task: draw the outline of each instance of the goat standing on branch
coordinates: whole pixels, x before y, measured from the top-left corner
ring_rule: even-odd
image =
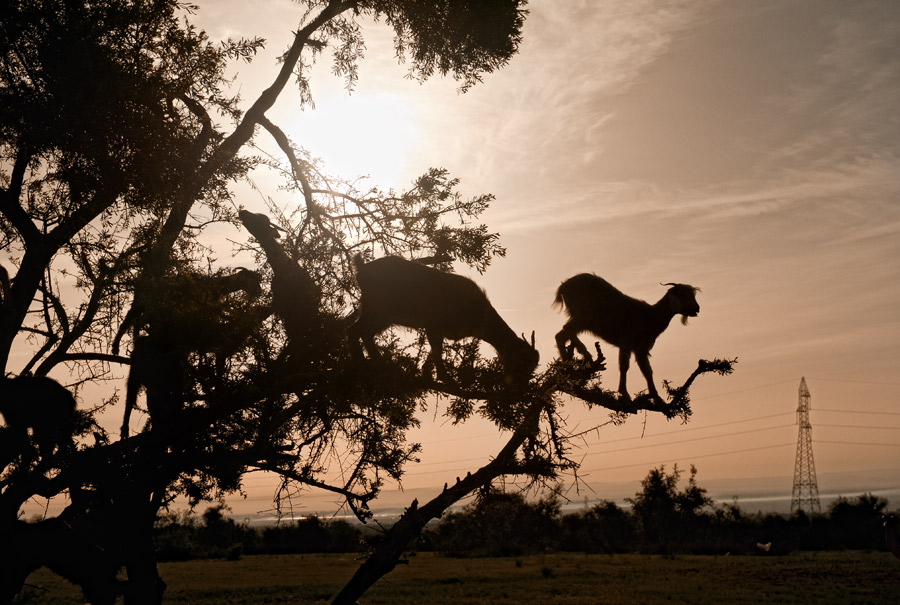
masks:
[[[238,216],[247,230],[259,243],[273,272],[271,287],[272,305],[276,314],[281,318],[291,346],[295,351],[305,351],[304,357],[309,356],[307,349],[315,347],[315,341],[321,340],[321,322],[319,318],[319,306],[321,294],[317,285],[307,271],[298,262],[291,258],[279,243],[280,235],[265,214],[251,212],[241,209]]]
[[[565,310],[570,318],[555,337],[561,358],[571,359],[574,347],[586,359],[590,360],[591,356],[584,344],[577,338],[578,334],[586,331],[619,348],[620,380],[618,390],[623,397],[631,399],[626,386],[626,378],[632,352],[647,382],[650,396],[658,399],[649,361],[650,351],[659,335],[666,329],[674,315],[681,314],[683,324],[687,324],[688,317],[695,317],[699,312],[699,305],[696,300],[698,289],[686,284],[663,284],[671,287],[655,305],[625,295],[606,281],[596,275],[583,273],[570,278],[562,283],[557,291],[554,306]]]
[[[491,305],[484,291],[468,278],[445,272],[394,256],[385,257],[366,263],[358,253],[354,258],[357,281],[361,291],[360,306],[356,320],[349,330],[351,336],[357,343],[361,339],[370,357],[379,357],[373,337],[393,325],[425,330],[431,348],[428,364],[433,364],[440,379],[446,380],[447,372],[442,359],[443,340],[447,338],[456,340],[468,337],[478,338],[492,345],[498,354],[510,383],[519,384],[526,382],[539,362],[539,355],[534,346],[533,333],[531,343],[516,335]]]

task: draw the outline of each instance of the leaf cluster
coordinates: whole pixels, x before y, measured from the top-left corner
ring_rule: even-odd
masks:
[[[399,59],[410,61],[409,77],[424,81],[436,73],[443,75],[451,74],[460,84],[460,90],[465,91],[482,80],[482,74],[492,72],[504,66],[518,50],[521,39],[521,31],[527,11],[524,10],[525,2],[521,0],[501,0],[490,2],[478,0],[459,0],[452,2],[440,0],[374,0],[360,3],[360,10],[370,10],[378,17],[383,17],[395,30],[395,51]]]

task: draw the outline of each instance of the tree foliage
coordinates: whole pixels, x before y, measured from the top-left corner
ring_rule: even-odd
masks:
[[[627,500],[631,504],[635,518],[639,521],[645,536],[652,545],[669,544],[696,529],[694,521],[701,510],[712,503],[704,488],[699,487],[696,481],[696,468],[692,465],[687,485],[679,492],[678,487],[681,473],[676,464],[671,473],[666,473],[664,465],[652,470],[642,481],[642,491]]]
[[[32,569],[54,552],[54,571],[81,585],[89,599],[102,602],[121,592],[128,602],[158,602],[165,587],[156,570],[152,528],[161,511],[179,495],[196,504],[239,490],[247,471],[270,470],[284,479],[277,503],[310,486],[333,491],[361,518],[387,478],[398,480],[420,447],[406,439],[430,393],[454,396],[451,415],[459,422],[478,412],[514,435],[495,461],[446,490],[423,514],[436,515],[464,495],[507,473],[544,480],[573,467],[557,407],[564,391],[623,414],[646,408],[687,418],[686,388],[669,409],[650,401],[619,402],[597,388],[592,369],[557,363],[519,389],[506,389],[498,363],[481,358],[477,345],[463,341],[449,348],[455,383],[438,383],[420,371],[424,341],[387,336],[382,343],[387,364],[362,363],[351,354],[343,336],[357,296],[350,266],[354,253],[428,258],[446,271],[458,262],[483,271],[506,250],[478,217],[494,199],[489,193],[466,200],[457,190],[459,182],[442,168],[431,168],[407,189],[363,189],[358,182],[332,175],[265,115],[292,80],[303,102],[312,102],[308,69],[321,53],[330,51],[334,70],[352,89],[364,49],[363,21],[383,21],[393,28],[398,59],[408,61],[413,79],[450,74],[465,90],[508,62],[518,49],[525,12],[523,0],[310,0],[271,85],[252,101],[244,102],[231,86],[235,62],[250,62],[265,43],[261,38],[215,41],[190,23],[193,7],[176,0],[10,0],[0,16],[0,248],[4,273],[0,319],[0,365],[6,375],[60,376],[80,397],[71,435],[50,449],[33,447],[41,439],[42,400],[27,401],[34,414],[21,428],[33,443],[0,450],[0,526],[7,554],[21,550],[0,573],[0,598],[11,598]],[[296,203],[288,212],[269,206],[264,217],[281,231],[250,232],[231,186],[261,168],[279,173]],[[255,252],[257,279],[230,286],[237,274],[218,260],[227,252],[213,233],[230,224],[238,252]],[[23,503],[32,498],[66,497],[68,505],[60,517],[31,525],[20,520]],[[125,407],[117,394],[103,401],[83,385],[115,379],[128,372]],[[142,400],[149,414],[125,425],[118,439],[105,426]],[[128,581],[115,580],[124,566]]]

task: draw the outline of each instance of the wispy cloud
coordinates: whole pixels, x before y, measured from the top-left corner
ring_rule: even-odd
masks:
[[[675,36],[701,18],[710,2],[690,1],[660,3],[653,0],[626,2],[567,1],[553,2],[539,0],[531,3],[521,50],[508,67],[487,77],[484,83],[460,98],[434,97],[428,100],[432,122],[424,126],[424,139],[433,141],[448,140],[457,142],[458,157],[445,160],[457,164],[477,182],[495,183],[520,172],[565,180],[577,166],[590,163],[602,147],[602,127],[615,115],[607,100],[626,91],[641,78],[643,70],[667,50]],[[445,87],[435,86],[435,90],[445,92]]]
[[[772,213],[791,204],[839,203],[845,212],[869,213],[900,194],[900,125],[894,106],[900,95],[900,64],[890,58],[900,42],[900,21],[880,15],[890,3],[877,3],[818,13],[783,14],[773,9],[750,16],[761,21],[746,25],[750,40],[775,19],[786,32],[796,29],[796,42],[781,44],[775,56],[757,57],[753,47],[730,48],[718,57],[727,63],[714,75],[743,80],[741,91],[757,85],[752,97],[724,97],[718,110],[730,119],[716,121],[730,130],[711,134],[728,145],[698,153],[686,139],[680,147],[670,140],[684,129],[635,132],[637,146],[652,150],[662,142],[670,146],[669,154],[649,154],[656,162],[697,163],[732,156],[729,172],[717,175],[711,163],[707,181],[686,186],[645,178],[646,166],[632,165],[632,178],[604,180],[604,166],[619,150],[604,148],[604,136],[623,108],[619,93],[643,82],[649,65],[663,57],[679,35],[690,37],[707,26],[717,30],[712,42],[727,40],[720,30],[732,24],[705,4],[686,3],[658,12],[640,3],[623,8],[618,5],[581,14],[586,4],[574,5],[567,14],[543,15],[535,27],[538,48],[551,47],[555,50],[527,65],[537,74],[547,74],[546,86],[525,83],[535,104],[530,110],[494,114],[503,125],[495,127],[496,140],[478,150],[482,176],[516,191],[515,202],[497,209],[496,219],[507,229],[543,228],[635,216],[706,215],[719,224],[759,214]],[[561,29],[557,21],[582,23],[583,31],[602,31],[594,37],[583,35],[573,38],[588,45],[584,53],[549,34]],[[790,63],[775,80],[757,62],[778,58]],[[890,231],[895,226],[891,213],[871,218],[873,228]],[[699,87],[692,104],[707,107],[715,100],[702,98],[720,89]],[[702,43],[689,58],[716,53],[706,33]],[[704,65],[685,64],[671,65],[694,74],[702,83]],[[510,153],[502,154],[515,132],[525,133]],[[591,58],[588,65],[562,59],[571,54]],[[665,108],[666,99],[646,99],[647,106]],[[677,96],[687,95],[676,79],[671,92]],[[706,125],[700,120],[693,127],[700,130]],[[532,187],[519,187],[524,177]],[[698,130],[687,135],[704,137]]]
[[[900,157],[900,122],[896,118],[896,104],[900,96],[900,64],[896,60],[896,50],[900,44],[900,20],[885,13],[891,3],[842,4],[843,9],[826,18],[822,17],[820,25],[827,34],[826,43],[820,54],[809,57],[809,64],[804,78],[794,83],[789,93],[768,99],[769,106],[782,120],[799,126],[795,140],[772,153],[771,165],[802,162],[823,165],[850,161],[875,154],[889,154],[896,158]]]

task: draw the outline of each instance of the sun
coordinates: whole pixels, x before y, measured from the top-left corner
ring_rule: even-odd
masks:
[[[374,93],[336,94],[316,100],[316,108],[298,113],[292,120],[290,126],[290,137],[313,155],[322,158],[328,173],[345,178],[369,176],[368,184],[382,188],[399,188],[411,181],[417,170],[422,171],[423,167],[415,165],[415,158],[420,145],[419,110],[407,99],[395,93]]]

